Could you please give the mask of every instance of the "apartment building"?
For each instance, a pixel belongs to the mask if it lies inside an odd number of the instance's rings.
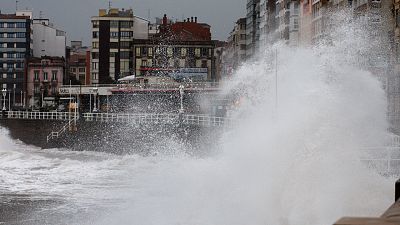
[[[5,98],[6,106],[10,105],[11,108],[20,107],[23,105],[24,100],[23,96],[26,89],[26,78],[25,74],[27,63],[27,59],[32,56],[33,50],[32,12],[28,11],[19,11],[14,14],[0,14],[0,88],[7,91],[7,97]]]
[[[123,77],[128,76],[133,73],[134,69],[133,61],[133,39],[148,39],[148,29],[149,22],[142,18],[135,16],[132,9],[127,10],[123,9],[121,10],[114,8],[108,10],[100,8],[98,16],[92,17],[92,38],[91,65],[92,83],[97,84],[103,84],[112,83]]]
[[[246,58],[249,59],[254,56],[257,52],[259,48],[260,30],[260,0],[247,0],[247,4],[246,7],[247,11],[246,20]]]
[[[134,39],[134,51],[135,73],[138,77],[143,76],[170,76],[178,80],[182,79],[186,79],[194,81],[216,81],[217,77],[216,72],[215,59],[214,55],[216,44],[211,38],[210,25],[198,22],[195,16],[181,22],[169,23],[166,15],[164,15],[159,34],[150,39]]]
[[[58,29],[51,23],[50,23],[49,19],[33,19],[33,56],[36,57],[48,56],[61,57],[66,58],[66,35],[65,31]]]

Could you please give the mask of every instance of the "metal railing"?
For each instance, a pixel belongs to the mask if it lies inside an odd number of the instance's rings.
[[[152,83],[142,84],[138,83],[128,84],[116,84],[94,85],[64,85],[59,88],[70,88],[74,89],[79,88],[118,88],[125,87],[141,89],[144,88],[179,88],[180,85],[182,85],[186,88],[215,88],[219,87],[220,84],[217,82],[194,82],[178,83],[174,83],[167,82],[163,83]]]
[[[85,121],[113,122],[128,122],[140,124],[148,123],[149,124],[168,124],[181,123],[187,125],[210,126],[219,127],[217,126],[222,126],[226,123],[228,119],[221,117],[214,117],[206,115],[200,115],[178,114],[127,114],[105,113],[84,113],[83,117]]]
[[[56,131],[52,131],[47,137],[47,143],[51,140],[56,139],[54,138],[58,138],[68,130],[71,126],[73,122],[76,122],[74,121],[68,121],[68,123],[63,126],[60,130]],[[77,120],[77,118],[74,118],[74,120]]]
[[[369,167],[375,169],[379,172],[387,174],[400,174],[400,147],[381,147],[379,148],[370,148],[366,149],[366,150],[371,152],[370,156],[364,157],[361,158],[361,161]]]
[[[65,121],[70,119],[70,118],[74,119],[75,117],[75,113],[71,112],[72,113],[66,112],[38,112],[18,111],[7,111],[5,114],[5,118],[10,119],[16,119],[37,120],[61,120]],[[79,115],[76,116],[79,117]]]

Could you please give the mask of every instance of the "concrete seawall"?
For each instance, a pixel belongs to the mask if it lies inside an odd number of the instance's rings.
[[[9,130],[10,136],[14,139],[19,140],[26,144],[36,146],[42,148],[65,148],[78,151],[98,151],[119,154],[128,154],[132,153],[145,154],[152,154],[156,151],[166,151],[178,147],[172,145],[178,145],[183,146],[189,151],[193,151],[193,154],[202,154],[214,147],[218,144],[218,137],[222,133],[220,128],[181,125],[177,124],[156,125],[152,124],[106,123],[78,121],[77,127],[77,131],[67,132],[59,138],[51,140],[48,144],[46,137],[50,132],[58,129],[64,125],[66,121],[43,121],[21,120],[1,120],[0,125]]]

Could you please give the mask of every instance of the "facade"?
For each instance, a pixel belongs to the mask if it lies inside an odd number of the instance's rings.
[[[228,73],[228,75],[232,74],[234,70],[236,70],[239,66],[241,64],[246,60],[246,18],[240,18],[236,22],[233,30],[231,31],[229,36],[228,41],[225,52],[225,56],[226,70]]]
[[[211,34],[209,25],[197,22],[197,18],[189,18],[183,22],[169,23],[166,15],[164,15],[163,22],[160,26],[160,33],[151,39],[134,39],[134,62],[135,73],[138,77],[143,76],[162,76],[167,75],[173,77],[178,80],[183,79],[187,79],[199,81],[216,81],[217,77],[215,70],[215,59],[214,55],[215,49],[215,41],[211,41]]]
[[[32,54],[32,40],[33,36],[32,27],[32,12],[26,11],[20,11],[15,14],[0,14],[0,89],[6,89],[8,93],[8,98],[5,99],[6,103],[7,110],[9,104],[12,108],[24,106],[24,92],[26,89],[26,63]]]
[[[66,35],[64,31],[55,28],[49,21],[49,19],[33,19],[33,57],[51,56],[62,57],[66,58]]]
[[[90,74],[90,48],[82,46],[82,41],[71,41],[71,45],[68,57],[67,58],[67,69],[66,69],[68,76],[68,80],[71,80],[71,84],[87,85],[91,85]]]
[[[299,44],[303,46],[310,46],[312,43],[312,19],[313,21],[312,12],[312,0],[301,0],[300,3],[300,23],[299,40]]]
[[[259,27],[260,31],[260,48],[263,48],[262,49],[266,48],[267,44],[272,42],[277,39],[276,26],[276,6],[275,1],[269,0],[261,0],[260,5],[260,23]]]
[[[257,51],[259,48],[260,28],[260,0],[247,0],[247,4],[246,7],[247,11],[246,20],[246,58],[248,59],[254,56]]]
[[[32,58],[29,60],[27,74],[27,98],[29,102],[29,107],[36,108],[40,108],[44,107],[48,105],[54,104],[55,98],[58,94],[58,90],[63,83],[64,70],[65,62],[64,58],[60,57],[51,57],[45,56],[40,58]]]
[[[91,65],[92,83],[97,84],[103,84],[112,83],[120,79],[133,73],[134,65],[132,48],[133,48],[133,39],[148,39],[149,22],[147,20],[134,16],[133,11],[129,10],[109,9],[111,10],[99,9],[99,15],[91,18],[92,26],[92,40]]]

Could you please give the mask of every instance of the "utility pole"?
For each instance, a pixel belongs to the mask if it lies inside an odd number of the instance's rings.
[[[276,49],[275,55],[276,59],[275,66],[275,92],[276,90],[275,96],[275,100],[276,110],[278,107],[278,49]]]

